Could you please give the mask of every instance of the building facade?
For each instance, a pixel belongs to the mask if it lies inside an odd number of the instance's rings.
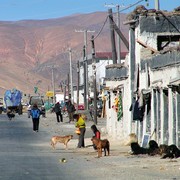
[[[113,137],[119,139],[124,139],[131,133],[136,133],[140,142],[145,134],[149,134],[150,138],[155,140],[161,144],[175,144],[180,146],[180,11],[167,12],[145,9],[142,5],[133,11],[128,17],[127,25],[129,25],[129,41],[130,45],[129,54],[126,58],[125,63],[106,67],[106,89],[108,93],[106,104],[107,114],[107,132]],[[116,101],[118,98],[118,106]]]

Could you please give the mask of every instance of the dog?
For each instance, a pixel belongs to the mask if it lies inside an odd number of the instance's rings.
[[[131,133],[131,135],[130,133],[125,143],[124,144],[125,146],[129,146],[132,144],[130,143],[137,142],[138,142],[138,139],[136,134],[135,133]]]
[[[178,149],[178,147],[176,145],[172,144],[173,145],[168,145],[170,146],[166,147],[165,152],[162,158],[162,159],[169,158],[173,159],[174,158],[179,158],[180,156],[180,149]]]
[[[158,154],[162,156],[163,155],[167,153],[168,145],[164,144],[161,144],[159,147],[159,149]]]
[[[69,141],[73,138],[73,135],[67,135],[65,136],[53,136],[51,139],[51,145],[53,148],[54,149],[55,149],[55,145],[59,142],[59,143],[63,143],[64,144],[66,149],[68,149],[68,146],[67,145]]]
[[[152,156],[159,154],[159,147],[156,141],[155,140],[151,140],[149,141],[148,154]]]
[[[141,146],[137,143],[139,142],[133,142],[131,143],[131,147],[132,155],[147,154],[152,156],[156,154],[158,152],[156,152],[158,149],[159,148],[157,142],[153,140],[150,140],[149,142],[149,146],[148,148],[140,147]]]
[[[104,156],[106,156],[106,149],[109,157],[110,153],[110,144],[108,140],[106,139],[103,140],[99,139],[95,138],[97,137],[92,137],[91,142],[92,140],[92,142],[97,148],[98,154],[98,158],[101,157],[102,157],[102,149],[104,149]]]
[[[15,114],[11,112],[7,112],[7,115],[9,119],[10,120],[15,117]]]
[[[131,149],[132,153],[130,154],[135,155],[144,154],[148,154],[149,150],[146,148],[140,147],[140,145],[136,142],[132,142],[131,145]]]

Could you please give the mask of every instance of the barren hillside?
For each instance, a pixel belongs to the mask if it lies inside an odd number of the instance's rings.
[[[107,12],[95,12],[97,13],[85,14],[79,14],[56,19],[40,20],[31,20],[11,22],[0,22],[0,74],[1,78],[0,83],[0,94],[2,95],[6,89],[17,88],[25,93],[33,93],[34,86],[38,86],[40,93],[45,93],[48,89],[52,89],[51,79],[52,81],[52,67],[54,66],[55,83],[57,88],[61,82],[67,79],[67,75],[69,72],[69,59],[68,48],[72,48],[72,58],[74,69],[74,79],[76,76],[76,61],[82,57],[82,50],[84,42],[84,33],[80,32],[76,32],[76,30],[89,30],[94,31],[95,37],[100,31],[100,33],[95,40],[95,47],[96,51],[106,52],[111,51],[110,40],[109,21],[107,20]],[[128,27],[122,24],[125,19],[126,15],[122,14],[121,17],[121,28],[127,38],[128,36]],[[92,33],[88,33],[88,52],[91,53],[90,46],[91,48],[90,40]],[[122,51],[126,50],[123,44],[122,46]],[[105,23],[104,29],[102,28]]]

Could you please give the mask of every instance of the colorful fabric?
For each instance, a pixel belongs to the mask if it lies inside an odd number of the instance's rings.
[[[123,115],[123,108],[122,99],[122,95],[119,95],[118,102],[118,107],[117,116],[117,120],[120,121],[122,119]]]

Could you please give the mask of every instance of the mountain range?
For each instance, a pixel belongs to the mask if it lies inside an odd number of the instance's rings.
[[[38,87],[38,92],[45,95],[45,91],[52,90],[52,80],[54,76],[55,88],[57,89],[66,82],[69,71],[70,62],[69,47],[72,51],[71,58],[72,56],[73,81],[75,84],[76,80],[76,61],[82,59],[83,53],[83,47],[85,43],[85,31],[87,31],[87,53],[91,54],[91,44],[90,39],[93,34],[95,37],[95,52],[111,52],[110,29],[108,13],[104,12],[94,12],[96,13],[84,14],[77,14],[60,18],[53,19],[39,20],[4,21],[0,21],[0,93],[1,97],[6,90],[15,88],[22,91],[25,94],[32,94],[34,91],[34,87]],[[120,14],[120,23],[121,31],[128,40],[128,26],[122,25],[126,18],[126,14]],[[123,43],[121,46],[121,51],[127,51]]]

